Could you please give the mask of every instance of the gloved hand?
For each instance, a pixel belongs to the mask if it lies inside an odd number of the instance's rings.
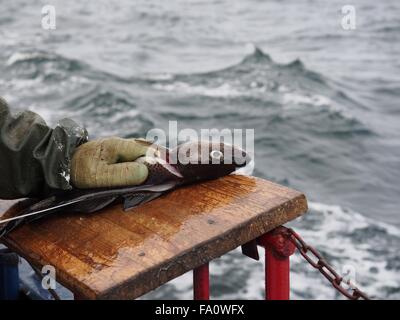
[[[113,137],[88,142],[78,147],[73,155],[71,163],[71,181],[73,185],[78,188],[123,187],[121,186],[138,185],[147,180],[148,172],[147,168],[144,164],[133,162],[138,158],[146,154],[148,146],[133,139],[125,139]]]

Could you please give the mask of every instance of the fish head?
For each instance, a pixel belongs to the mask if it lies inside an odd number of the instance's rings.
[[[243,150],[235,146],[225,143],[220,142],[198,141],[193,142],[188,142],[180,145],[171,151],[169,161],[176,166],[186,181],[196,181],[213,179],[227,175],[246,165],[251,161],[251,157]]]

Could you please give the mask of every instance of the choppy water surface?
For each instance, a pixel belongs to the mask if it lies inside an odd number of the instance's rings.
[[[292,224],[306,240],[318,247],[340,271],[355,268],[358,283],[371,295],[378,298],[400,298],[400,260],[398,256],[400,245],[399,212],[400,196],[400,114],[399,110],[400,86],[400,4],[396,1],[353,1],[357,11],[357,30],[346,31],[341,28],[341,1],[172,1],[122,1],[54,2],[57,14],[57,29],[53,31],[41,30],[41,9],[45,1],[3,1],[0,13],[0,94],[8,100],[15,111],[28,108],[37,112],[53,125],[61,117],[70,117],[86,125],[92,137],[107,135],[142,136],[153,127],[168,128],[168,120],[177,120],[180,128],[255,128],[256,165],[254,174],[305,191],[310,201],[310,212]],[[237,250],[211,263],[213,298],[262,298],[263,265],[244,258]],[[292,296],[299,299],[340,298],[325,281],[297,255],[293,259]],[[191,275],[187,274],[145,297],[150,298],[191,298]]]

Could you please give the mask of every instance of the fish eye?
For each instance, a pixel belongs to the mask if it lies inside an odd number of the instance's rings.
[[[217,150],[214,150],[210,152],[210,154],[211,158],[219,160],[223,155],[221,151]]]

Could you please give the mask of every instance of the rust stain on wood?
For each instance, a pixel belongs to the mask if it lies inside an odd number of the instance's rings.
[[[307,209],[307,201],[302,193],[259,178],[231,175],[220,179],[178,189],[151,202],[137,208],[124,212],[120,204],[93,214],[73,214],[67,212],[55,215],[19,228],[13,231],[2,240],[5,244],[35,265],[39,266],[49,264],[56,268],[58,281],[82,298],[91,299],[128,299],[135,298],[196,267],[256,238],[264,233],[305,213]],[[24,205],[19,203],[9,209],[6,216],[15,214]]]

